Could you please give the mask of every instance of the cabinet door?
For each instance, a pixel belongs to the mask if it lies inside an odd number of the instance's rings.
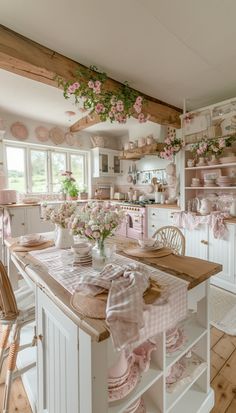
[[[235,225],[227,225],[228,231],[224,239],[215,239],[213,235],[212,230],[209,234],[209,260],[217,263],[222,264],[223,268],[222,272],[211,278],[212,284],[216,284],[232,292],[236,292],[236,273],[235,268],[236,258],[235,259],[236,238]]]
[[[116,154],[110,154],[110,157],[109,157],[111,169],[110,171],[116,175],[121,173],[121,160],[119,159],[119,155],[118,153]]]
[[[79,412],[79,385],[78,344],[78,328],[38,287],[37,290],[37,332],[42,338],[38,340],[37,353],[38,379],[38,413],[66,413]]]
[[[200,225],[199,227],[193,230],[190,230],[186,229],[183,231],[185,236],[186,246],[186,255],[203,259],[208,259],[208,225]]]
[[[26,217],[27,217],[26,221],[27,223],[26,227],[27,229],[27,233],[40,233],[54,231],[54,227],[56,226],[49,221],[43,221],[41,218],[41,213],[40,206],[36,206],[34,207],[27,207],[26,210]]]
[[[100,175],[108,174],[110,172],[109,169],[109,154],[105,153],[100,153],[99,156],[99,169]]]
[[[19,208],[10,208],[9,211],[10,218],[11,224],[11,236],[13,237],[17,237],[26,234],[26,213],[25,208],[17,207]]]
[[[170,225],[169,224],[169,219],[168,210],[159,208],[148,208],[148,237],[152,237],[156,230],[164,226]]]

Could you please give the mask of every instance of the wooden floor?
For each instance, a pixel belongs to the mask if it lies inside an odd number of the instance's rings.
[[[215,406],[211,413],[236,413],[236,337],[229,336],[212,327],[211,332],[211,385],[215,391]],[[33,413],[30,407],[21,381],[18,379],[14,382],[9,413]],[[2,403],[3,391],[3,384],[0,384],[0,400]]]

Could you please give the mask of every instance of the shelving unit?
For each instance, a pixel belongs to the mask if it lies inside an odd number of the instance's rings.
[[[197,287],[189,293],[189,306],[192,310],[189,314],[186,320],[180,323],[180,327],[183,329],[187,339],[180,350],[171,355],[167,355],[165,347],[166,336],[164,332],[158,336],[158,341],[157,350],[152,353],[152,361],[150,369],[142,375],[141,379],[137,387],[125,398],[118,402],[109,403],[108,413],[122,413],[141,396],[144,398],[147,413],[171,413],[182,412],[183,409],[192,413],[209,413],[213,406],[214,402],[214,396],[209,384],[209,368],[210,364],[209,351],[209,343],[210,337],[208,313],[208,282],[202,285]],[[190,378],[185,382],[181,383],[175,391],[168,393],[166,386],[165,379],[169,372],[170,367],[188,353],[194,346],[194,351],[198,358],[202,360],[202,364],[197,366],[195,375],[195,365],[186,368]],[[192,404],[190,393],[194,401]]]

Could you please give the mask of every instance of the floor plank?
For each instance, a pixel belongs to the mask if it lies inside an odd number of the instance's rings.
[[[236,395],[235,393],[235,397],[232,401],[230,405],[226,411],[226,413],[235,413],[236,411]]]
[[[212,348],[216,354],[217,353],[220,356],[226,360],[229,358],[234,351],[235,350],[235,346],[231,341],[229,337],[230,336],[224,335]]]
[[[218,374],[212,382],[211,385],[215,392],[215,405],[211,412],[212,413],[222,413],[226,412],[227,408],[229,407],[235,396],[234,390],[234,386],[220,374]]]

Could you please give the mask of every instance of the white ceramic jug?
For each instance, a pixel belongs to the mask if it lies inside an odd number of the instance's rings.
[[[233,200],[230,207],[230,215],[234,217],[236,216],[236,199],[233,199]]]
[[[210,200],[206,198],[204,198],[200,201],[198,198],[198,203],[197,208],[198,212],[202,215],[208,215],[212,210],[212,204]]]

